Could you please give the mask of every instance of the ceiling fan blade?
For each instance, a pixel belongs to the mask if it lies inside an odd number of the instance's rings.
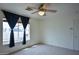
[[[25,10],[26,10],[30,11],[34,9],[39,9],[37,8],[28,6]]]
[[[33,9],[37,9],[39,8],[33,7],[29,7]]]
[[[45,11],[50,12],[57,12],[57,10],[50,10],[48,9]]]
[[[36,11],[31,14],[33,14],[39,12],[37,11]]]

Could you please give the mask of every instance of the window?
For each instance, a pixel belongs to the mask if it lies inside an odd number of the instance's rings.
[[[23,35],[24,31],[23,26],[21,22],[19,22],[15,25],[14,30],[14,37],[15,43],[22,42],[23,40]],[[11,30],[8,24],[8,23],[4,17],[3,20],[3,45],[9,44],[10,38],[10,34]],[[30,24],[27,24],[26,31],[26,41],[29,40],[30,40]]]

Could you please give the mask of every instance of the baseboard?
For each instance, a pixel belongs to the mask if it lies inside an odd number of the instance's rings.
[[[42,44],[53,46],[66,49],[74,51],[77,51],[72,49],[71,49],[59,46],[55,45],[47,44],[48,43],[44,43]]]

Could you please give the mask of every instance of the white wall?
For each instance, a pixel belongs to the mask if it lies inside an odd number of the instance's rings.
[[[73,49],[73,31],[69,29],[72,28],[73,24],[73,21],[72,20],[68,21],[65,19],[52,19],[50,20],[46,20],[41,22],[42,24],[41,23],[42,29],[41,27],[42,31],[41,34],[42,32],[42,38],[43,38],[41,42],[48,44],[57,46],[66,48]],[[68,18],[68,20],[69,20],[69,19]]]
[[[17,44],[14,46],[16,47],[10,48],[7,46],[3,46],[2,43],[2,36],[3,38],[2,34],[3,36],[2,31],[3,33],[2,28],[2,19],[4,16],[2,12],[0,10],[0,54],[7,54],[18,50],[32,45],[39,43],[39,39],[38,41],[39,37],[39,33],[38,35],[39,31],[39,21],[34,19],[30,19],[30,41],[27,41],[26,44],[27,45]]]
[[[43,20],[40,21],[40,26],[41,30],[40,28],[41,34],[40,32],[41,36],[41,42],[47,44],[56,46],[66,48],[75,50],[79,50],[79,35],[77,35],[77,39],[75,38],[74,37],[73,33],[75,32],[74,29],[76,27],[72,26],[74,25],[73,22],[74,24],[74,20],[78,19],[79,21],[79,15],[78,17],[79,13],[79,5],[71,4],[56,4],[55,8],[56,10],[56,7],[58,12],[53,14],[54,13],[50,13],[52,15],[48,15],[50,14],[48,13],[46,17],[43,17]],[[79,29],[78,28],[76,32],[78,31],[79,33]],[[76,35],[77,33],[74,34]],[[78,24],[79,26],[79,23]]]

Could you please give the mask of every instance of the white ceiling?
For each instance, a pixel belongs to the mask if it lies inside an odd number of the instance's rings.
[[[48,4],[48,8],[51,9],[56,9],[57,11],[57,13],[53,13],[47,12],[47,15],[45,16],[40,16],[36,13],[34,14],[30,14],[36,10],[30,11],[25,10],[27,6],[39,7],[39,4],[35,3],[0,3],[0,9],[3,9],[8,11],[14,13],[21,15],[28,16],[34,18],[46,18],[44,19],[49,18],[50,18],[55,16],[63,14],[65,11],[65,15],[67,12],[69,14],[74,13],[78,11],[79,11],[79,4],[65,4],[67,3],[63,4],[54,4],[56,3],[52,4],[54,3]]]

